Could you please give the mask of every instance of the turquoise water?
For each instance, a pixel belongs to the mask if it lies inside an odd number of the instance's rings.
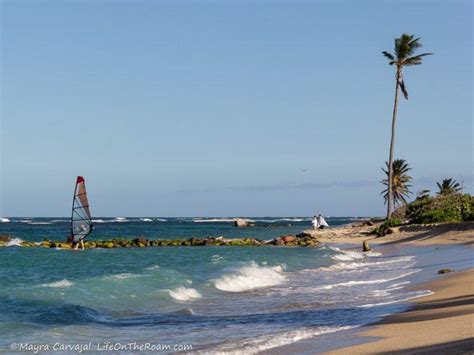
[[[427,293],[423,291],[407,291],[406,287],[419,272],[416,255],[406,254],[390,255],[378,251],[367,254],[325,246],[313,248],[257,247],[182,247],[127,249],[99,249],[78,251],[10,246],[0,249],[0,349],[8,349],[11,343],[50,343],[66,341],[70,343],[131,342],[158,344],[188,344],[196,351],[252,353],[317,335],[336,332],[369,323],[388,313],[399,311],[405,307],[404,300]],[[298,227],[300,232],[308,222],[303,220],[275,226],[267,226],[277,222],[260,222],[263,226],[242,230],[235,228],[228,222],[170,222],[179,226],[164,226],[165,221],[149,222],[144,221],[103,223],[97,228],[97,237],[108,235],[144,235],[151,238],[178,236],[186,230],[192,230],[191,236],[223,235],[229,237],[248,233],[257,238],[268,239]],[[30,224],[18,221],[1,224],[3,234],[6,230],[19,239],[42,240],[45,232],[54,235],[67,231],[67,223],[59,221],[48,224]]]
[[[250,237],[264,239],[270,239],[280,235],[300,233],[302,230],[311,228],[311,222],[309,217],[267,217],[249,218],[255,223],[255,227],[247,228],[235,228],[231,218],[184,218],[128,217],[99,217],[94,219],[95,224],[93,233],[88,237],[90,240],[122,237],[127,238],[142,236],[152,239],[170,239],[200,237],[213,237],[224,236],[228,238],[239,237]],[[18,237],[25,240],[41,241],[45,238],[56,240],[65,239],[70,233],[70,223],[68,218],[25,218],[9,218],[9,223],[0,223],[0,233],[6,233],[14,237]],[[329,218],[328,222],[333,226],[343,225],[352,222],[355,218],[347,217],[340,217],[336,218]]]

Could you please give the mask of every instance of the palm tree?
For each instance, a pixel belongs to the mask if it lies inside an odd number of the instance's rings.
[[[391,189],[393,200],[395,206],[403,204],[407,204],[406,198],[412,193],[409,190],[412,177],[407,174],[411,169],[408,164],[404,159],[395,159],[392,165],[392,169],[390,169],[387,161],[386,164],[387,169],[381,169],[387,176],[387,178],[381,181],[387,188],[381,192],[384,197],[386,203],[388,203],[389,193],[390,189]],[[389,185],[390,171],[392,170],[392,183]]]
[[[462,190],[462,188],[459,183],[455,180],[451,178],[445,178],[447,179],[443,179],[441,183],[437,183],[438,189],[439,189],[438,194],[439,195],[450,195],[458,193]]]
[[[395,131],[398,105],[398,95],[400,88],[406,100],[408,100],[408,93],[403,78],[402,68],[409,66],[420,65],[424,56],[430,55],[433,53],[426,53],[415,55],[413,54],[423,45],[419,42],[420,38],[415,38],[415,35],[402,34],[399,38],[395,38],[394,43],[394,54],[383,50],[382,54],[389,60],[389,65],[394,65],[396,68],[396,87],[392,119],[391,134],[390,149],[388,167],[389,165],[389,171],[388,184],[387,219],[391,218],[393,203],[392,189],[391,187],[393,171],[392,170],[394,154]]]
[[[430,190],[426,189],[419,191],[417,193],[416,199],[419,200],[425,199],[430,197]]]

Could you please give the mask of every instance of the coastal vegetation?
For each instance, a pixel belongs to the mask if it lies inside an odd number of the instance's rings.
[[[398,96],[400,89],[405,97],[408,101],[408,94],[403,77],[403,68],[410,66],[421,65],[424,56],[430,55],[433,53],[426,53],[415,55],[415,53],[422,45],[419,38],[417,38],[413,35],[403,34],[394,40],[394,52],[383,51],[382,53],[388,60],[390,66],[395,66],[396,72],[395,78],[396,86],[392,118],[390,148],[388,166],[388,183],[387,206],[387,220],[390,220],[394,205],[392,185],[394,155],[395,134],[398,105]]]
[[[408,193],[408,186],[403,187],[403,181],[411,182],[411,178],[405,174],[410,169],[398,160],[394,160],[394,173],[393,178],[394,200],[399,206],[392,215],[391,219],[386,219],[384,222],[374,229],[372,233],[379,236],[383,236],[392,232],[391,228],[400,226],[406,224],[426,224],[474,221],[474,197],[469,194],[463,194],[460,184],[451,178],[447,178],[437,183],[438,191],[434,196],[430,196],[430,191],[425,189],[418,192],[416,197],[413,201],[408,203],[406,200]],[[402,170],[405,175],[402,179],[398,177]],[[383,193],[387,200],[387,189]],[[387,179],[382,181],[387,186]],[[402,197],[398,196],[403,193]],[[387,170],[383,171],[387,174]]]
[[[442,182],[438,182],[437,184],[439,191],[438,190],[438,195],[444,195],[444,196],[458,193],[463,190],[462,189],[462,188],[458,182],[451,178],[447,178],[442,180]]]
[[[391,189],[392,193],[393,203],[395,207],[399,206],[403,204],[407,204],[407,199],[411,192],[410,190],[412,177],[408,173],[411,169],[408,164],[404,159],[395,159],[392,164],[392,180]],[[387,187],[381,193],[385,199],[385,203],[387,203],[389,196],[389,165],[387,161],[386,164],[387,169],[382,169],[385,174],[386,174],[387,178],[381,181]]]
[[[469,221],[474,220],[474,197],[469,194],[452,193],[454,194],[440,194],[436,196],[423,196],[414,200],[414,201],[407,205],[405,216],[411,223],[423,224],[428,223],[456,222]]]

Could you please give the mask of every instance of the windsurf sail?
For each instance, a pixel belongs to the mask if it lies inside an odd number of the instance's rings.
[[[71,237],[74,242],[79,242],[85,238],[92,232],[93,226],[87,194],[85,186],[85,181],[82,176],[78,176],[76,182],[74,193],[72,209],[71,222]]]

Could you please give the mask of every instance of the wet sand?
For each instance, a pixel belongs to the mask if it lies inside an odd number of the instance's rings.
[[[430,289],[435,293],[418,299],[410,310],[386,318],[371,329],[361,334],[364,337],[370,337],[369,342],[375,336],[378,340],[359,345],[338,349],[327,353],[330,354],[366,354],[383,353],[408,354],[412,353],[461,354],[474,352],[474,269],[467,271],[443,275],[436,281],[419,285],[415,289]]]
[[[329,341],[315,338],[305,340],[263,352],[267,354],[286,354],[290,353],[309,354],[319,353],[336,354],[376,354],[380,353],[401,354],[474,354],[474,268],[469,270],[437,275],[435,281],[421,283],[412,287],[413,290],[432,290],[433,294],[413,300],[413,305],[405,312],[388,316],[378,323],[362,327],[343,334],[335,334],[329,339],[330,345],[324,345]],[[458,245],[465,249],[464,257],[471,254],[474,261],[474,222],[455,223],[394,228],[392,234],[378,238],[370,232],[376,227],[359,224],[316,231],[306,231],[322,242],[332,244],[356,244],[361,246],[363,241],[382,247],[386,250],[395,250],[409,246],[430,246],[435,249],[447,248],[451,245]],[[451,262],[434,264],[431,268],[455,267],[458,254],[452,255]],[[433,262],[444,259],[432,254]]]

